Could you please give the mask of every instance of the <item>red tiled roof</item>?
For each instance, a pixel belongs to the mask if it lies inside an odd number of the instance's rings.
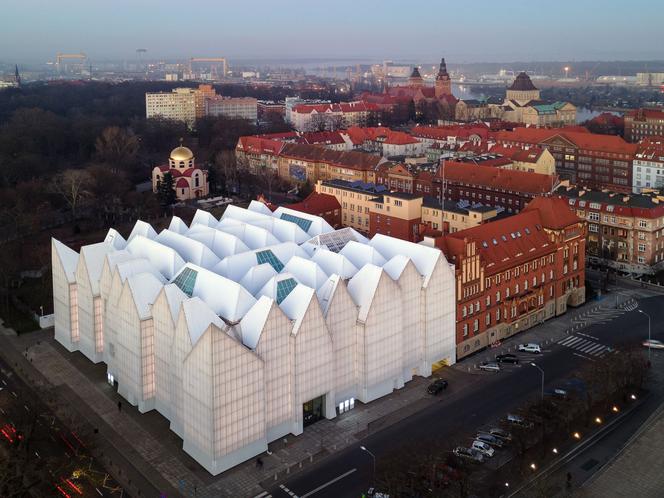
[[[463,125],[459,126],[441,126],[437,127],[419,126],[414,127],[411,131],[412,136],[438,140],[445,140],[449,137],[465,138],[466,139],[474,135],[478,136],[481,140],[486,140],[489,135],[489,131],[487,127],[482,125]]]
[[[658,109],[650,109],[645,108],[641,109],[637,109],[627,112],[626,116],[636,119],[644,119],[642,118],[651,119],[664,119],[664,110]]]
[[[436,175],[441,179],[444,167],[445,181],[505,190],[533,194],[540,194],[551,192],[558,182],[558,175],[548,175],[530,172],[498,168],[490,166],[477,165],[473,163],[466,163],[451,161],[445,161]]]
[[[344,144],[345,142],[341,133],[337,131],[322,131],[318,132],[306,132],[298,134],[296,142],[308,144],[321,144],[325,145],[338,144]]]
[[[178,188],[189,188],[189,184],[186,179],[182,178],[181,178],[177,180],[175,187]]]
[[[355,145],[359,145],[367,141],[375,141],[379,140],[386,144],[397,145],[401,145],[419,143],[419,140],[418,140],[407,133],[399,131],[394,131],[387,127],[351,127],[344,131]]]
[[[576,214],[567,201],[559,197],[540,197],[533,198],[522,211],[523,212],[535,210],[539,211],[542,224],[545,228],[556,229],[561,229],[582,221]]]
[[[636,152],[636,146],[627,142],[619,136],[612,135],[594,134],[587,131],[589,130],[581,131],[576,127],[569,127],[567,128],[552,129],[540,128],[517,128],[512,131],[499,131],[495,133],[495,137],[498,142],[508,142],[546,145],[546,143],[558,136],[573,143],[578,147],[582,149],[632,155]]]
[[[319,193],[314,191],[306,198],[302,201],[298,203],[287,205],[285,207],[305,213],[319,216],[329,211],[340,210],[341,206],[335,196]]]
[[[555,252],[556,248],[542,228],[542,222],[539,209],[522,212],[512,216],[446,235],[443,237],[442,248],[448,258],[453,260],[465,254],[465,241],[474,241],[480,256],[486,266],[487,273],[492,274],[521,264],[527,261]]]
[[[654,136],[643,139],[638,145],[636,158],[641,159],[645,159],[656,162],[664,163],[664,137]]]
[[[279,153],[284,144],[281,141],[263,138],[255,136],[244,136],[239,139],[237,148],[242,150],[246,153],[261,154],[266,154],[264,153],[275,155]]]
[[[301,144],[295,144],[285,143],[279,155],[290,158],[323,163],[345,167],[350,169],[361,170],[374,170],[377,165],[385,160],[381,157],[376,155],[353,151],[338,151],[325,148],[317,145]]]
[[[544,148],[533,146],[527,149],[517,146],[495,145],[489,150],[493,154],[499,154],[515,161],[523,162],[536,163],[544,152]]]

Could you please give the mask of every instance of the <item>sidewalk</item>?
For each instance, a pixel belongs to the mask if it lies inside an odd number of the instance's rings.
[[[217,497],[221,496],[250,497],[260,494],[263,490],[260,483],[273,483],[300,469],[317,462],[329,454],[355,444],[370,433],[380,430],[436,403],[449,401],[482,381],[481,374],[476,374],[473,365],[501,351],[493,349],[472,356],[441,372],[450,382],[450,389],[441,398],[428,396],[425,389],[430,380],[417,377],[402,389],[367,405],[358,402],[354,409],[331,420],[322,420],[309,427],[299,436],[287,436],[270,444],[271,455],[260,455],[265,465],[259,470],[252,459],[213,478],[182,450],[182,441],[169,430],[167,420],[155,411],[141,414],[120,397],[106,382],[104,364],[94,365],[79,353],[70,353],[54,340],[52,329],[18,336],[5,334],[0,327],[0,353],[12,364],[20,362],[29,385],[40,385],[39,393],[55,400],[59,412],[74,412],[92,426],[100,430],[100,450],[106,459],[112,453],[110,470],[121,483],[131,480],[131,489],[139,489],[142,496],[158,496],[157,490],[171,496]],[[602,304],[593,302],[526,331],[503,343],[502,349],[513,347],[519,342],[553,340],[579,324],[592,309]],[[21,353],[27,349],[29,362]],[[118,411],[118,401],[122,401],[122,412]]]

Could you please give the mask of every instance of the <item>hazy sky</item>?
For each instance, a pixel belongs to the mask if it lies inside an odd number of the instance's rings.
[[[135,48],[147,48],[147,58],[203,56],[226,56],[231,59],[248,58],[365,58],[425,61],[434,60],[443,55],[451,62],[616,59],[664,59],[664,0],[324,0],[0,0],[0,62],[34,62],[53,59],[56,52],[84,51],[92,60],[136,58]]]

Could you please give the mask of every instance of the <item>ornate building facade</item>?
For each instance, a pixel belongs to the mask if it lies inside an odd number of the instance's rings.
[[[155,194],[166,174],[170,174],[173,179],[173,186],[176,193],[176,198],[181,201],[206,197],[209,193],[208,171],[196,167],[193,153],[188,147],[180,146],[172,150],[170,155],[168,164],[155,167],[152,173],[152,189]]]

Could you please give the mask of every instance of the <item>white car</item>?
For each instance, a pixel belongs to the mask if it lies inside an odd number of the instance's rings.
[[[525,352],[529,353],[540,354],[541,353],[541,349],[540,345],[532,343],[529,343],[525,344],[520,344],[518,347],[518,351],[521,352]]]
[[[470,447],[487,457],[493,457],[495,452],[494,448],[492,448],[488,443],[475,439]]]
[[[494,362],[489,362],[487,363],[482,363],[478,368],[485,371],[495,372],[499,372],[500,370],[500,365]]]
[[[651,339],[647,339],[649,340],[645,340],[642,344],[643,346],[652,349],[664,349],[664,344],[662,341]]]

